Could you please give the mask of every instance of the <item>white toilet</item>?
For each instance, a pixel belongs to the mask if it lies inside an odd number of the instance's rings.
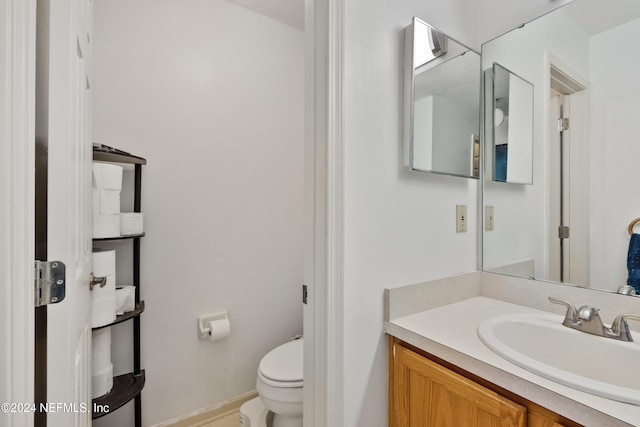
[[[281,345],[272,350],[262,358],[259,366],[256,387],[259,397],[244,404],[240,410],[240,427],[303,427],[303,339],[299,338]]]

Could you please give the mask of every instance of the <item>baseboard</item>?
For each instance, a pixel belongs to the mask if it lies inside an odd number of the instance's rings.
[[[196,427],[213,421],[227,415],[231,412],[238,410],[242,404],[258,396],[257,391],[252,391],[231,398],[224,402],[200,409],[192,412],[154,425],[153,427]]]

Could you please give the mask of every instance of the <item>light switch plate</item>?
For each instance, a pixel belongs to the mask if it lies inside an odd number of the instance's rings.
[[[462,233],[467,231],[467,205],[456,205],[456,233]]]
[[[486,205],[485,208],[485,231],[490,231],[494,230],[494,206]]]

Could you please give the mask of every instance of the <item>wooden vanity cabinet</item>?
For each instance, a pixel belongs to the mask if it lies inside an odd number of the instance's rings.
[[[575,427],[579,425],[529,401],[478,378],[471,378],[459,369],[435,358],[391,336],[389,342],[389,427],[443,427],[447,426],[502,427]]]

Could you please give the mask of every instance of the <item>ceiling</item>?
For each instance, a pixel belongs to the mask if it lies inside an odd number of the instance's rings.
[[[596,0],[581,0],[568,4],[564,9],[586,33],[591,36],[618,26],[640,17],[640,1],[636,0],[616,0],[612,1]]]
[[[301,30],[304,30],[304,0],[226,0],[232,3],[268,17]]]
[[[616,7],[607,8],[603,13],[602,4],[607,2],[601,0],[583,0],[568,5],[565,9],[590,36],[640,17],[640,0],[615,0]],[[301,30],[304,30],[304,0],[227,0],[227,1]]]

